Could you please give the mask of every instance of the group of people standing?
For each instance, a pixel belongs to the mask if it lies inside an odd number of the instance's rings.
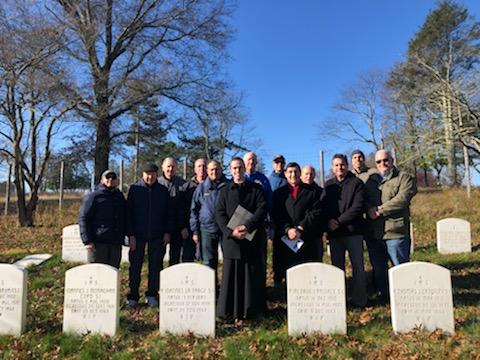
[[[275,156],[272,161],[273,171],[269,178],[256,170],[257,156],[249,151],[243,158],[235,157],[229,163],[230,181],[223,174],[221,164],[215,160],[197,159],[194,165],[195,176],[187,182],[176,175],[177,164],[170,156],[163,161],[160,176],[156,164],[147,164],[143,169],[141,179],[129,189],[126,201],[117,187],[116,174],[110,170],[105,171],[96,190],[85,196],[80,212],[79,221],[81,236],[89,255],[89,261],[109,264],[118,268],[120,264],[121,246],[128,235],[130,269],[128,303],[129,307],[138,307],[141,272],[146,248],[148,252],[148,287],[145,297],[149,306],[158,306],[159,274],[163,267],[166,245],[170,244],[170,265],[202,259],[203,263],[217,271],[219,243],[223,252],[222,276],[218,294],[217,317],[228,320],[251,318],[266,311],[267,237],[272,239],[274,283],[276,287],[283,287],[287,269],[298,264],[323,260],[323,235],[327,232],[333,265],[345,270],[345,255],[348,250],[353,272],[353,286],[349,296],[352,307],[364,307],[367,303],[367,289],[364,266],[363,243],[365,239],[373,270],[378,299],[383,302],[388,301],[388,261],[395,265],[409,261],[410,242],[409,233],[409,204],[416,191],[415,179],[394,166],[391,154],[383,149],[375,154],[376,170],[365,167],[365,156],[359,149],[352,153],[352,170],[348,171],[348,161],[345,155],[335,154],[332,159],[332,178],[327,181],[324,189],[315,183],[315,169],[309,165],[302,167],[296,162],[287,163],[282,155]],[[232,217],[236,217],[240,207],[249,214],[237,224],[232,225]]]

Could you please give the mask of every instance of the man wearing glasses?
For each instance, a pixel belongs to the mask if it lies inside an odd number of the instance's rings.
[[[417,190],[415,181],[413,177],[394,166],[394,161],[389,151],[379,150],[375,155],[375,160],[378,173],[370,176],[366,183],[367,213],[369,221],[369,225],[367,236],[367,245],[380,301],[388,302],[388,259],[392,262],[393,266],[404,263],[409,261],[410,253],[410,239],[409,235],[410,219],[409,205]]]
[[[100,183],[95,190],[84,197],[79,216],[80,235],[87,251],[87,258],[89,263],[101,263],[110,265],[119,268],[121,259],[121,248],[125,238],[126,232],[126,202],[124,196],[117,188],[117,176],[115,172],[111,170],[106,170],[101,177]]]

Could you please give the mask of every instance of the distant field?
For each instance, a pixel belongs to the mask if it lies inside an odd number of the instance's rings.
[[[128,267],[124,265],[121,272],[122,292],[119,334],[111,338],[98,336],[74,336],[61,334],[64,272],[75,265],[60,262],[61,240],[61,228],[76,222],[81,196],[66,198],[63,214],[58,213],[58,203],[54,196],[42,197],[37,214],[37,227],[17,229],[15,215],[0,216],[0,262],[12,262],[30,253],[48,252],[56,254],[53,259],[29,271],[28,294],[27,332],[18,339],[8,336],[0,336],[0,359],[7,359],[172,359],[208,359],[212,358],[247,359],[265,358],[270,359],[303,358],[347,359],[480,359],[480,223],[480,192],[475,190],[471,199],[467,199],[463,190],[421,192],[415,197],[412,208],[416,249],[412,260],[427,261],[439,264],[451,270],[454,295],[456,334],[450,338],[438,332],[428,333],[416,331],[403,335],[394,335],[391,330],[389,306],[375,306],[361,311],[347,310],[348,336],[327,336],[317,335],[292,339],[287,336],[286,305],[273,296],[271,270],[268,276],[269,313],[267,317],[235,327],[219,324],[216,339],[169,336],[161,337],[158,332],[158,312],[154,309],[129,310],[125,308],[128,276]],[[435,241],[435,222],[446,217],[459,217],[471,221],[473,250],[472,254],[441,255],[437,253]]]

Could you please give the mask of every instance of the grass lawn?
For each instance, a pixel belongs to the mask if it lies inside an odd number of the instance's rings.
[[[421,192],[415,197],[412,209],[415,238],[415,250],[412,260],[433,262],[450,269],[452,276],[456,332],[454,336],[443,335],[440,331],[430,333],[417,331],[402,335],[394,335],[391,327],[389,306],[375,306],[361,311],[347,310],[348,336],[325,336],[319,335],[291,338],[287,334],[286,305],[279,301],[269,301],[269,313],[266,317],[237,326],[217,325],[217,338],[197,338],[193,336],[160,336],[158,329],[158,310],[145,307],[133,310],[126,309],[128,267],[123,265],[121,271],[121,294],[120,331],[113,337],[104,337],[96,335],[76,336],[62,334],[64,272],[75,265],[60,262],[62,227],[76,222],[80,201],[73,199],[67,199],[62,216],[58,214],[58,206],[54,199],[42,202],[37,214],[37,227],[24,229],[16,228],[14,215],[0,216],[0,262],[13,262],[28,254],[50,252],[55,256],[46,263],[28,270],[28,285],[27,330],[21,337],[0,336],[0,359],[178,359],[214,358],[247,359],[251,358],[286,359],[324,358],[330,359],[480,359],[480,267],[479,244],[480,192],[474,190],[472,199],[467,199],[463,190]],[[468,254],[443,255],[437,254],[435,240],[435,221],[447,217],[459,217],[471,221],[473,252]],[[272,277],[269,269],[267,294],[271,294]]]

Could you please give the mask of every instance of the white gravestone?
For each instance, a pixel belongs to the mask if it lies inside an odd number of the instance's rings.
[[[44,262],[52,257],[52,255],[50,254],[32,254],[34,255],[29,255],[18,261],[13,264],[17,266],[18,267],[24,269],[26,269],[31,266],[38,265]]]
[[[335,333],[346,334],[347,329],[346,322],[346,306],[345,283],[344,272],[334,266],[321,263],[306,263],[291,268],[287,270],[287,297],[288,331],[289,335],[297,336],[314,332],[319,332],[325,334],[330,334]]]
[[[122,245],[121,263],[128,263],[129,261],[129,254],[130,248],[128,246]]]
[[[414,250],[414,228],[413,223],[410,223],[410,226],[409,231],[411,244],[410,245],[410,255],[413,254]]]
[[[19,336],[25,331],[26,317],[26,311],[27,275],[27,271],[11,264],[0,264],[0,335],[12,335]]]
[[[466,220],[454,218],[447,218],[437,222],[437,245],[438,251],[442,254],[447,254],[471,252],[471,234],[470,223]]]
[[[160,333],[187,334],[192,331],[195,335],[215,337],[215,271],[206,266],[192,263],[184,263],[169,267],[161,271],[160,275],[159,312],[159,319]]]
[[[108,335],[112,336],[117,332],[119,321],[119,286],[120,282],[119,273],[117,269],[108,265],[102,264],[89,264],[77,266],[65,272],[65,287],[63,331],[69,333],[84,334],[88,332]]]
[[[63,228],[62,235],[62,261],[78,262],[83,263],[88,263],[87,252],[83,243],[81,240],[80,235],[79,224],[75,224]]]
[[[429,331],[433,331],[438,328],[453,335],[454,331],[453,300],[450,271],[447,269],[438,265],[424,262],[411,262],[392,267],[389,271],[390,294],[392,326],[395,333],[401,333],[408,332],[414,329],[419,328]]]

